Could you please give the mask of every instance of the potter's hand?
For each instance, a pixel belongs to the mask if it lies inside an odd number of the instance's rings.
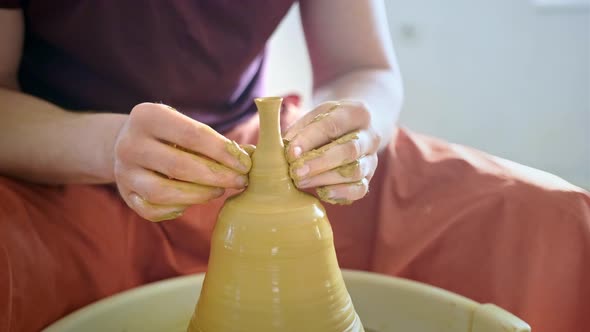
[[[159,221],[179,217],[188,206],[205,202],[223,195],[225,188],[243,188],[247,183],[247,173],[252,165],[248,154],[234,142],[229,140],[209,127],[186,116],[165,105],[144,103],[134,107],[125,123],[122,127],[115,142],[114,171],[117,186],[122,197],[128,205],[144,218],[153,221]]]
[[[368,191],[368,186],[377,166],[377,152],[380,142],[380,137],[371,126],[371,118],[369,112],[364,104],[352,101],[325,102],[297,121],[285,134],[285,139],[290,142],[287,147],[287,157],[290,163],[290,173],[298,188],[306,188],[317,187],[318,194],[322,200],[334,204],[348,204],[365,196]]]

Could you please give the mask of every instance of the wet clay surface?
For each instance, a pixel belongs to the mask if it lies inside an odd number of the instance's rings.
[[[244,192],[227,200],[219,215],[212,237],[209,265],[202,291],[188,330],[192,332],[258,331],[359,332],[364,330],[345,287],[336,257],[332,231],[323,206],[315,197],[297,190],[290,176],[279,126],[280,97],[256,99],[261,121],[259,142],[252,156],[252,168],[249,174],[250,184]]]

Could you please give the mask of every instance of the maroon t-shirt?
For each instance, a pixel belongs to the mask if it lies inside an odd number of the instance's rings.
[[[0,8],[23,8],[26,22],[26,34],[19,79],[23,91],[53,102],[67,109],[127,113],[136,104],[142,102],[162,102],[173,106],[184,113],[221,131],[225,131],[253,112],[252,98],[263,93],[264,50],[266,42],[295,0],[109,0],[0,0]]]

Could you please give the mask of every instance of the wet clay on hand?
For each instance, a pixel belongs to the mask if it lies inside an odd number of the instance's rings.
[[[323,207],[315,197],[297,190],[289,175],[289,169],[280,132],[279,117],[282,98],[256,98],[260,119],[260,133],[258,145],[252,156],[252,168],[249,175],[249,186],[244,192],[227,200],[219,215],[212,237],[209,264],[202,291],[189,327],[188,332],[267,332],[271,331],[342,332],[360,332],[363,328],[346,289],[336,257],[332,231]]]

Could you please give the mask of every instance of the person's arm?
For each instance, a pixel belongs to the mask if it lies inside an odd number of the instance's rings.
[[[313,71],[313,83],[314,103],[319,104],[326,101],[353,100],[365,103],[371,114],[373,125],[381,137],[381,148],[389,143],[399,116],[403,98],[403,89],[401,75],[392,44],[383,0],[305,0],[300,2],[301,17]]]
[[[81,114],[67,111],[49,103],[19,91],[17,75],[23,41],[23,19],[21,10],[0,10],[0,175],[13,177],[32,182],[50,184],[81,183],[91,184],[115,182],[123,200],[142,217],[154,221],[172,219],[179,216],[189,206],[206,202],[222,195],[226,188],[242,189],[247,183],[246,173],[250,170],[251,162],[248,152],[205,125],[186,116],[166,105],[145,103],[135,106],[129,115],[102,113],[91,113]]]
[[[17,76],[22,50],[24,31],[24,22],[22,10],[0,10],[0,174],[33,182],[51,184],[74,183],[105,183],[114,181],[112,161],[114,141],[118,131],[126,119],[126,115],[110,114],[78,114],[66,111],[52,104],[19,91]]]
[[[319,187],[320,197],[329,202],[346,203],[362,198],[368,190],[368,185],[377,165],[377,152],[390,143],[395,132],[402,101],[402,89],[401,76],[391,42],[383,2],[379,0],[301,0],[300,5],[301,17],[313,70],[314,101],[319,105],[294,124],[286,133],[286,139],[290,141],[287,154],[291,162],[292,175],[300,188]],[[313,155],[307,154],[311,150],[316,150]],[[340,139],[339,143],[326,144]]]

